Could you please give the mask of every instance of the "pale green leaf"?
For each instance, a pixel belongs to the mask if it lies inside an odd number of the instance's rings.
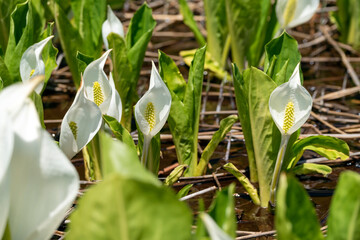
[[[332,172],[332,168],[326,165],[317,164],[313,163],[305,163],[294,167],[288,171],[291,172],[297,175],[312,174],[321,174],[325,176],[326,176]]]

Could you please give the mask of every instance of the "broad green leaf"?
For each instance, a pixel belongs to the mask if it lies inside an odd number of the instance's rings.
[[[125,144],[130,148],[136,151],[136,147],[132,137],[128,131],[114,118],[110,116],[104,115],[103,114],[103,118],[113,133],[116,138]]]
[[[360,221],[360,177],[358,173],[349,171],[345,172],[341,173],[338,184],[331,202],[329,216],[327,224],[328,224],[327,239],[330,240],[360,240],[360,227],[359,229]]]
[[[248,85],[249,81],[244,82],[244,76],[240,72],[240,71],[236,65],[237,64],[233,64],[233,78],[234,84],[236,105],[237,107],[239,119],[241,123],[243,133],[246,140],[245,144],[247,152],[250,172],[250,178],[252,182],[257,182],[258,178],[255,158],[254,151],[251,129],[252,129],[252,123],[250,122],[249,109],[249,101],[248,97],[249,87]],[[243,72],[245,76],[249,75],[249,70]]]
[[[253,186],[248,178],[241,172],[231,163],[228,163],[223,166],[224,169],[236,177],[238,180],[243,186],[248,193],[254,204],[259,205],[260,205],[260,201],[257,189]]]
[[[11,15],[10,21],[10,25],[9,38],[7,48],[4,59],[6,65],[11,78],[10,83],[21,81],[19,69],[21,57],[28,47],[39,41],[41,32],[44,25],[44,21],[33,8],[32,4],[27,1],[17,5],[14,11]],[[5,81],[5,86],[7,86],[8,81]]]
[[[124,39],[119,35],[115,33],[110,33],[107,38],[109,44],[109,48],[114,50],[111,52],[111,56],[113,67],[113,75],[115,86],[121,98],[123,104],[122,123],[128,131],[130,131],[132,114],[133,103],[133,99],[137,83],[137,80],[134,76],[133,69],[129,62],[127,55],[127,51],[126,46]]]
[[[159,71],[161,75],[162,79],[166,80],[167,79],[171,79],[171,81],[166,81],[168,89],[171,91],[178,97],[180,101],[183,101],[186,87],[186,82],[180,72],[174,61],[168,56],[166,54],[159,50],[158,55],[159,53]]]
[[[297,175],[310,174],[321,174],[325,176],[326,176],[332,172],[332,168],[326,165],[317,164],[313,163],[305,163],[294,167],[288,171],[290,172]]]
[[[33,101],[37,111],[38,112],[39,120],[43,128],[46,129],[44,122],[44,112],[42,98],[40,95],[35,92],[33,92],[30,97],[31,97],[32,101]]]
[[[358,29],[360,28],[360,17],[359,19],[360,11],[360,2],[357,0],[337,0],[336,4],[338,8],[337,11],[332,13],[332,16],[336,23],[338,29],[340,33],[340,40],[345,43],[352,45],[355,49],[360,50],[360,33]]]
[[[72,74],[73,81],[77,87],[80,85],[81,77],[81,72],[78,66],[78,61],[76,57],[78,51],[87,56],[94,58],[98,58],[100,56],[102,48],[101,27],[105,17],[106,1],[86,0],[77,0],[71,1],[71,9],[74,14],[74,19],[68,19],[67,9],[63,9],[68,5],[63,5],[61,0],[53,0],[52,5],[57,31],[59,35],[62,48],[66,58],[66,60]]]
[[[221,67],[220,62],[221,59],[218,59],[218,61],[214,60],[214,59],[209,51],[206,51],[204,69],[213,72],[217,78],[222,79],[227,79],[227,81],[231,81],[231,76]],[[196,49],[192,49],[194,50],[189,50],[181,51],[180,54],[187,65],[190,66],[193,58],[196,51]]]
[[[265,50],[265,46],[273,37],[276,33],[278,24],[274,5],[273,1],[263,0],[261,3],[260,15],[258,16],[259,20],[257,27],[257,31],[249,50],[247,53],[247,59],[250,66],[258,66],[259,63],[264,54]]]
[[[341,160],[345,160],[349,158],[349,147],[346,142],[337,138],[332,137],[328,136],[323,136],[319,135],[317,136],[313,136],[298,140],[294,144],[292,148],[292,157],[289,162],[284,162],[284,167],[285,165],[289,169],[295,166],[303,154],[305,150],[310,150],[315,152],[322,156],[326,157],[330,160],[334,160],[340,158]]]
[[[204,64],[205,58],[206,46],[197,50],[194,56],[190,69],[188,83],[186,84],[184,96],[183,100],[180,99],[183,91],[183,83],[176,65],[172,64],[168,57],[163,53],[159,54],[160,68],[160,75],[168,87],[172,98],[171,108],[168,120],[169,127],[172,134],[174,143],[176,147],[177,158],[180,164],[185,164],[189,166],[184,176],[194,176],[198,160],[197,153],[197,142],[199,126],[200,105],[202,88]],[[177,89],[178,94],[180,92],[180,97],[173,91]],[[168,72],[174,72],[171,74]]]
[[[79,72],[83,75],[84,72],[86,67],[93,61],[96,60],[93,57],[89,56],[78,51],[76,54],[76,56],[78,67]]]
[[[206,41],[202,34],[197,26],[196,22],[193,17],[193,14],[191,10],[188,5],[186,0],[179,0],[179,6],[181,14],[182,14],[184,23],[189,27],[194,34],[195,37],[200,47],[204,46],[206,43]]]
[[[134,240],[138,239],[155,240],[168,240],[170,235],[172,240],[186,240],[191,239],[191,233],[192,215],[185,203],[179,201],[174,193],[169,189],[165,187],[156,185],[136,179],[129,178],[119,174],[113,174],[95,186],[91,188],[79,202],[77,210],[72,214],[70,228],[66,238],[70,240],[75,239],[86,239],[90,240],[107,239],[111,239]],[[141,166],[135,170],[140,170]]]
[[[44,48],[42,54],[42,58],[44,62],[45,66],[45,81],[44,88],[45,88],[53,70],[57,67],[56,58],[58,53],[58,49],[54,47],[52,43],[48,43]],[[45,39],[47,37],[51,36],[53,33],[53,29],[54,23],[49,23],[48,22],[47,27],[45,30],[42,34],[41,39]]]
[[[203,151],[200,160],[196,169],[196,175],[200,175],[204,174],[205,171],[210,159],[217,147],[220,142],[224,139],[226,135],[231,129],[234,123],[238,121],[238,116],[234,115],[231,115],[221,120],[219,129],[214,133],[210,141]]]
[[[301,58],[300,52],[298,50],[298,45],[296,40],[289,35],[284,31],[280,37],[274,39],[266,45],[265,50],[265,58],[264,71],[279,85],[284,82],[287,82],[291,76],[297,64],[300,62]],[[279,73],[287,63],[285,78],[287,80],[278,81],[275,77],[277,73]]]
[[[305,190],[299,182],[292,176],[287,177],[284,173],[280,178],[279,187],[277,191],[277,198],[275,218],[275,224],[277,232],[277,239],[281,240],[296,239],[302,240],[303,239],[310,239],[315,240],[324,238],[320,230],[320,225],[317,219],[316,213],[312,203],[309,198]]]
[[[101,49],[102,43],[102,30],[101,32],[102,25],[105,20],[106,16],[106,1],[90,0],[71,0],[71,6],[74,16],[74,23],[79,33],[81,38],[86,41],[83,41],[84,47],[89,48]]]
[[[103,178],[105,179],[110,176],[114,173],[117,173],[127,178],[137,180],[151,184],[157,186],[161,185],[160,181],[156,178],[148,171],[141,165],[135,150],[129,147],[125,144],[120,142],[113,139],[107,134],[102,132],[100,135],[100,147],[101,151],[102,169]]]
[[[251,67],[248,73],[244,75],[245,84],[248,84],[248,89],[249,119],[252,126],[251,131],[255,158],[260,190],[260,199],[262,207],[267,207],[271,180],[272,179],[273,169],[280,143],[280,134],[273,121],[270,114],[268,104],[271,92],[276,88],[276,84],[265,74],[261,70]]]
[[[26,1],[24,0],[0,0],[0,46],[5,53],[6,50],[9,36],[10,26],[10,18],[11,14],[15,8],[16,4]]]
[[[209,214],[215,221],[220,228],[230,236],[234,239],[236,235],[235,232],[237,228],[235,217],[235,208],[234,199],[233,195],[235,190],[235,184],[232,184],[227,187],[217,192],[214,200],[209,208]]]
[[[167,177],[164,182],[164,185],[169,186],[173,185],[173,184],[179,180],[179,179],[183,174],[187,166],[188,165],[180,165],[173,169],[173,170]]]
[[[212,57],[217,62],[221,63],[222,56],[227,39],[228,35],[228,28],[226,16],[226,11],[225,0],[220,0],[216,1],[210,0],[204,0],[204,8],[206,19],[207,40],[208,50]]]
[[[257,35],[258,30],[264,20],[261,20],[268,17],[263,13],[267,12],[263,9],[268,9],[268,0],[227,0],[226,3],[227,20],[229,28],[229,32],[231,37],[231,45],[233,60],[240,69],[243,70],[245,63],[245,59],[251,46],[255,40]]]
[[[206,46],[198,49],[195,54],[192,62],[190,68],[188,82],[186,88],[184,100],[184,106],[190,120],[191,120],[190,125],[191,133],[193,137],[192,157],[190,162],[185,162],[189,167],[187,170],[186,175],[193,175],[196,170],[197,158],[197,142],[199,127],[199,123],[201,104],[201,98],[203,78],[204,64],[205,58]],[[170,116],[172,111],[177,111],[177,109],[171,109]],[[191,136],[182,136],[188,138]],[[186,127],[189,128],[189,126]]]
[[[193,185],[194,184],[187,184],[189,185],[185,185],[177,194],[177,196],[179,199],[186,196],[186,194],[187,196],[189,192]]]
[[[11,85],[12,81],[9,71],[2,57],[0,55],[0,78],[3,80],[1,81],[3,86],[6,86]],[[2,88],[2,87],[0,88],[1,90]]]

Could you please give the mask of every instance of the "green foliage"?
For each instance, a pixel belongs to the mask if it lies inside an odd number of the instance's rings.
[[[43,90],[44,90],[50,77],[53,70],[57,67],[56,58],[58,53],[58,49],[53,46],[52,43],[48,43],[44,48],[42,54],[42,58],[44,62],[45,66],[45,82]],[[44,39],[52,35],[53,31],[54,23],[49,23],[48,22],[47,27],[44,31],[41,36],[41,39]]]
[[[78,51],[85,55],[86,55],[95,59],[99,57],[102,49],[101,28],[103,22],[104,22],[106,14],[106,1],[88,0],[75,0],[71,1],[71,9],[74,14],[74,19],[69,19],[66,13],[69,9],[64,9],[65,5],[61,4],[62,1],[58,0],[51,0],[51,9],[54,14],[55,21],[60,40],[66,59],[67,63],[70,68],[74,82],[77,87],[80,85],[81,75],[76,56]]]
[[[227,187],[217,192],[215,197],[208,210],[208,213],[220,228],[226,233],[233,238],[237,235],[235,234],[236,228],[235,213],[234,198],[233,196],[235,188],[235,184],[232,184]],[[205,230],[203,221],[199,216],[198,220],[197,226],[198,224],[196,235],[197,239],[208,239],[207,237],[209,236]],[[199,207],[200,211],[203,212],[203,207]]]
[[[320,226],[316,217],[315,210],[306,192],[298,181],[294,177],[282,175],[277,195],[277,204],[275,218],[275,222],[278,240],[287,239],[325,239],[320,230]],[[358,227],[360,223],[360,175],[354,172],[346,171],[340,174],[340,178],[330,205],[327,236],[326,239],[333,240],[341,240],[350,239],[355,240],[360,239],[360,231]]]
[[[229,116],[221,121],[219,130],[213,135],[212,139],[204,151],[198,164],[197,148],[201,97],[206,47],[204,47],[197,50],[191,64],[188,82],[187,85],[173,60],[161,51],[159,53],[159,68],[161,77],[167,85],[171,94],[172,102],[168,122],[173,138],[179,163],[188,165],[189,166],[184,176],[193,176],[202,175],[205,171],[210,158],[217,146],[222,140],[237,120],[237,116]]]
[[[142,167],[135,151],[119,141],[114,140],[109,136],[104,133],[100,133],[100,139],[104,180],[88,190],[83,198],[79,201],[77,210],[72,214],[71,219],[70,230],[66,237],[69,239],[81,239],[79,238],[92,239],[168,239],[171,235],[173,239],[190,239],[192,217],[189,209],[184,203],[180,202],[174,193],[169,189],[165,187],[149,172]]]
[[[169,186],[173,185],[174,183],[178,181],[181,176],[182,176],[187,166],[185,165],[179,165],[167,176],[164,182],[164,185]]]
[[[345,160],[349,158],[349,147],[345,141],[332,137],[328,136],[324,136],[318,135],[320,136],[312,136],[296,141],[293,145],[291,150],[290,157],[285,161],[283,166],[289,169],[295,166],[303,154],[305,150],[310,150],[315,152],[331,160],[335,160],[338,158]]]
[[[276,23],[275,21],[271,21],[271,14],[273,10],[271,8],[271,1],[265,0],[235,0],[231,1],[225,1],[226,3],[227,20],[231,37],[231,45],[233,60],[240,69],[241,71],[245,65],[245,58],[247,58],[250,66],[256,66],[258,63],[262,55],[264,45],[273,37],[272,33]],[[272,34],[266,34],[268,30]]]
[[[342,42],[352,45],[356,50],[360,51],[360,30],[359,32],[360,26],[360,0],[337,0],[336,2],[338,9],[337,11],[332,13],[333,20],[336,22],[337,28],[341,34],[340,38]]]
[[[228,163],[223,166],[224,169],[236,177],[238,181],[242,184],[252,200],[256,205],[260,205],[260,200],[257,189],[251,183],[247,177],[241,172],[231,163]]]
[[[104,115],[103,114],[103,118],[111,130],[115,137],[115,138],[119,140],[125,144],[130,148],[136,151],[136,147],[132,137],[128,131],[114,118],[110,116]]]
[[[189,185],[185,185],[177,194],[177,196],[179,199],[186,196],[189,192],[193,185],[194,184],[187,184]]]
[[[360,240],[360,230],[358,226],[360,225],[360,175],[354,172],[347,171],[342,173],[341,173],[335,193],[331,202],[330,211],[328,221],[328,240],[343,240],[347,239]]]
[[[324,239],[320,230],[320,225],[317,219],[315,210],[306,192],[299,182],[293,177],[286,177],[286,175],[281,175],[279,186],[277,193],[277,202],[276,207],[275,222],[277,233],[277,239],[281,240],[284,239]]]
[[[309,163],[305,163],[294,167],[291,169],[289,171],[297,175],[312,174],[314,173],[319,174],[326,176],[332,172],[332,168],[328,166],[319,164]]]
[[[122,123],[129,132],[131,129],[131,121],[134,101],[137,101],[136,97],[137,95],[136,88],[147,46],[151,38],[156,22],[152,17],[152,10],[144,3],[136,12],[131,20],[125,39],[118,35],[119,34],[112,33],[108,35],[109,48],[113,49],[111,56],[114,68],[113,69],[113,75],[116,88],[121,98],[123,105]]]
[[[91,62],[95,60],[94,58],[81,53],[82,52],[77,52],[76,57],[79,71],[82,73],[84,73],[85,69]]]
[[[198,27],[197,26],[196,22],[193,17],[193,14],[191,10],[188,5],[186,0],[179,0],[179,5],[180,11],[184,19],[184,22],[193,32],[197,41],[201,47],[205,45],[206,44],[206,40],[205,39],[202,35]]]

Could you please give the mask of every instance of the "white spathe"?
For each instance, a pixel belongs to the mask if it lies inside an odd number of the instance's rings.
[[[96,104],[85,97],[84,88],[83,81],[76,95],[74,101],[65,115],[62,122],[61,126],[60,141],[59,140],[60,147],[67,156],[70,159],[78,153],[84,146],[88,144],[97,133],[102,125],[102,114],[99,108]],[[70,126],[72,122],[76,127],[76,138]]]
[[[107,9],[107,21],[106,19],[102,26],[102,35],[104,44],[106,49],[109,49],[109,46],[107,38],[110,33],[115,33],[121,36],[122,37],[124,37],[124,31],[123,26],[121,22],[115,15],[110,6],[108,4]]]
[[[64,217],[76,196],[79,188],[79,178],[75,169],[50,136],[41,126],[35,106],[31,100],[25,94],[30,94],[35,87],[33,80],[23,84],[15,84],[3,90],[0,94],[0,124],[1,132],[0,149],[11,149],[2,153],[0,164],[5,173],[0,171],[0,179],[1,201],[0,220],[0,236],[2,236],[4,227],[4,218],[8,220],[12,239],[42,240],[49,239]],[[11,153],[9,161],[6,168],[6,163],[9,159],[9,153]],[[14,98],[16,101],[7,101]],[[3,188],[4,182],[7,187]]]
[[[28,81],[32,78],[39,75],[44,75],[45,73],[45,65],[42,58],[42,52],[47,43],[55,36],[49,36],[43,40],[30,46],[24,53],[20,61],[20,75],[23,82],[27,82]],[[34,90],[39,94],[40,94],[43,88],[44,84],[43,82]]]
[[[100,58],[95,60],[89,64],[86,68],[84,72],[83,79],[84,83],[85,97],[94,102],[96,101],[96,95],[94,99],[94,95],[94,84],[96,82],[100,85],[101,93],[103,97],[103,102],[98,106],[103,114],[106,114],[108,110],[111,101],[112,91],[109,81],[103,69],[107,58],[112,49],[110,49],[103,54]]]
[[[152,62],[152,70],[151,72],[149,89],[143,96],[135,105],[135,118],[137,122],[140,129],[145,136],[153,137],[161,130],[165,123],[168,117],[170,111],[171,103],[171,95],[167,87],[161,78],[155,66],[154,62]],[[155,119],[155,124],[152,130],[148,121],[145,116],[145,111],[147,107],[148,103],[152,103],[154,107]]]
[[[291,127],[286,134],[289,135],[290,135],[300,128],[307,120],[310,114],[312,107],[312,98],[308,91],[301,85],[300,76],[299,70],[300,64],[298,64],[288,82],[285,83],[279,86],[271,93],[269,101],[269,107],[270,113],[275,123],[282,134],[286,133],[283,129],[285,115],[285,111],[287,104],[291,101],[294,105],[294,123]]]
[[[113,80],[112,74],[110,71],[109,80],[109,81],[112,91],[111,99],[108,110],[106,114],[114,118],[119,122],[120,122],[122,115],[122,104],[120,96],[115,87],[114,78]]]
[[[276,15],[282,29],[292,28],[302,24],[310,20],[316,11],[319,5],[319,0],[278,0],[276,4]]]

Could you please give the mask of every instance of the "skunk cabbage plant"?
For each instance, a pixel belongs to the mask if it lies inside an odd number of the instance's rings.
[[[64,217],[76,196],[79,187],[78,176],[76,170],[57,146],[51,137],[41,126],[34,104],[28,97],[44,78],[39,76],[23,84],[14,84],[4,89],[0,94],[0,130],[1,134],[0,143],[1,154],[0,167],[0,201],[1,205],[0,216],[0,237],[7,239],[49,239]]]
[[[34,44],[27,49],[22,56],[20,62],[20,73],[22,81],[25,82],[29,81],[32,78],[39,75],[44,75],[45,73],[45,66],[44,62],[42,58],[42,52],[47,43],[54,37],[50,36],[39,42]],[[36,90],[35,88],[36,93],[40,94],[43,88],[44,84],[44,82],[42,82],[37,86]]]
[[[158,72],[154,63],[152,61],[152,70],[151,72],[149,89],[137,103],[135,106],[135,118],[137,122],[140,129],[144,136],[144,140],[142,156],[141,162],[146,166],[146,161],[149,147],[151,139],[161,130],[165,123],[168,117],[170,111],[171,103],[171,96],[169,91],[167,87],[161,78]]]
[[[121,36],[122,37],[124,37],[124,31],[123,26],[121,22],[116,16],[109,5],[108,4],[107,11],[107,20],[103,23],[102,28],[102,36],[104,44],[106,49],[109,49],[109,44],[107,38],[110,33],[115,33]]]
[[[319,0],[278,0],[276,4],[276,13],[278,21],[282,29],[292,28],[296,26],[300,25],[310,20],[315,12],[319,5]]]
[[[304,124],[308,118],[310,114],[312,106],[312,98],[306,89],[301,85],[299,69],[300,64],[298,64],[288,82],[284,83],[279,86],[271,93],[269,101],[269,107],[270,113],[281,134],[281,140],[280,149],[278,153],[271,184],[271,193],[270,200],[271,204],[275,204],[275,194],[282,163],[290,136]]]
[[[78,153],[85,145],[89,143],[99,130],[101,126],[102,122],[102,114],[99,108],[96,104],[85,97],[83,84],[82,84],[75,97],[74,101],[65,115],[62,122],[61,126],[60,143],[60,147],[64,152],[67,156],[70,159]]]

